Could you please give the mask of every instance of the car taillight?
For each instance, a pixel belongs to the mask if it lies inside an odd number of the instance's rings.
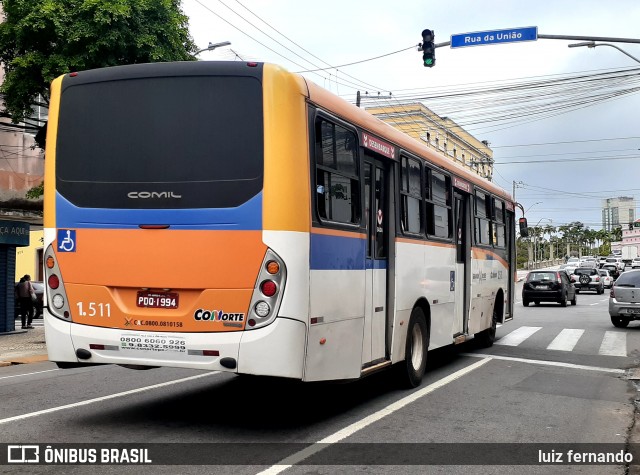
[[[611,298],[615,298],[614,288],[613,286],[611,287],[610,296]]]
[[[557,283],[561,283],[561,279],[560,274],[559,272],[556,273]]]
[[[600,277],[598,276],[597,277],[596,275],[595,280],[597,283],[600,279]]]

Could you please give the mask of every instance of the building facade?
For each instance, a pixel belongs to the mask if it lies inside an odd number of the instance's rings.
[[[610,232],[615,228],[622,227],[623,230],[628,229],[630,224],[636,220],[636,200],[632,197],[617,197],[602,200],[602,228]]]
[[[437,150],[446,156],[483,177],[492,180],[494,163],[493,154],[487,141],[481,141],[474,137],[448,117],[441,117],[421,103],[410,103],[384,106],[366,107],[367,112],[421,142]]]
[[[34,231],[42,233],[42,199],[27,199],[26,194],[28,190],[40,184],[43,180],[44,168],[44,152],[35,145],[35,128],[26,131],[22,124],[12,124],[10,119],[2,117],[0,121],[0,333],[15,331],[14,312],[14,285],[19,275],[29,274],[36,278],[42,275],[41,266],[37,256],[42,254],[42,245],[37,235],[31,236]],[[39,118],[46,118],[46,108],[37,107],[34,113]],[[0,67],[0,85],[4,79],[4,67]],[[0,108],[4,110],[4,105],[0,96]],[[0,8],[0,20],[3,12]]]

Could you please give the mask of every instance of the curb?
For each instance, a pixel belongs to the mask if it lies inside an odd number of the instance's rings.
[[[13,358],[7,361],[0,361],[0,367],[23,364],[28,364],[32,363],[45,362],[49,361],[48,354],[39,354],[41,355],[36,355],[23,357]]]

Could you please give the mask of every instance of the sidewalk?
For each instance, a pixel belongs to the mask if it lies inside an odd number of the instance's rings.
[[[0,366],[7,366],[15,364],[22,364],[48,361],[46,346],[45,341],[44,326],[37,326],[33,329],[27,330],[18,330],[17,332],[9,334],[0,334]],[[20,329],[19,324],[15,328]]]

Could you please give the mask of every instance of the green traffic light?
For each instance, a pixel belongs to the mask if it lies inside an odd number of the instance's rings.
[[[428,59],[424,60],[424,65],[427,66],[432,66],[434,62],[433,63],[433,59]]]

